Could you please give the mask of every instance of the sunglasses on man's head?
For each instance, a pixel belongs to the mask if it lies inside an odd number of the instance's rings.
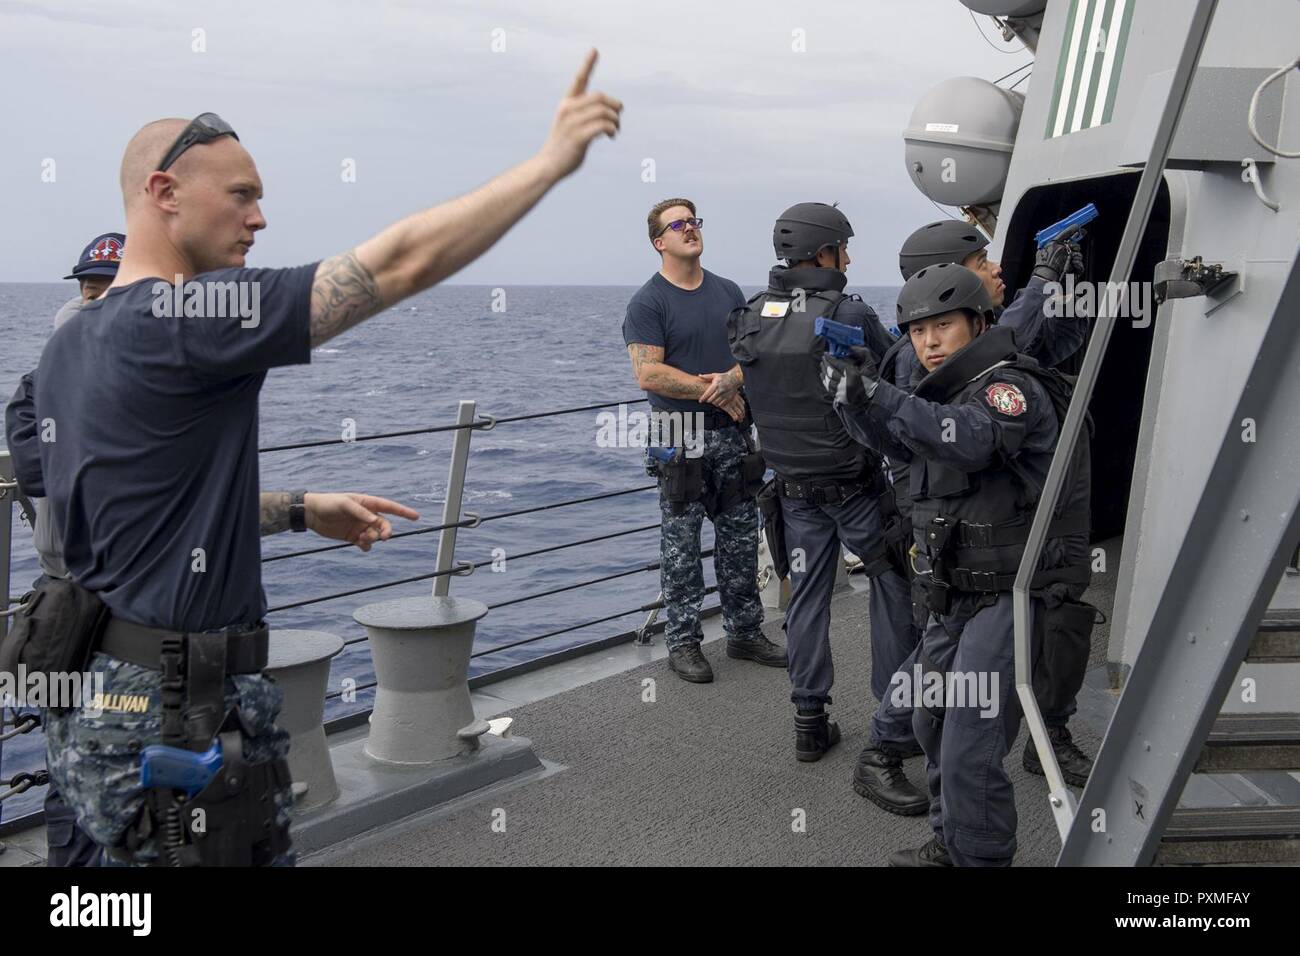
[[[221,136],[229,135],[238,140],[238,136],[230,125],[216,114],[208,112],[195,117],[185,128],[166,153],[156,171],[164,172],[178,160],[181,155],[193,145],[210,142]]]
[[[691,217],[693,218],[680,219],[669,223],[663,228],[659,234],[661,236],[670,229],[674,231],[679,232],[688,226],[697,229],[701,229],[704,221],[700,218]]]

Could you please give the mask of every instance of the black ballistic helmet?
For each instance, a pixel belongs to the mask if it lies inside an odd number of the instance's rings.
[[[940,263],[960,264],[967,256],[988,246],[988,241],[978,228],[965,222],[951,219],[945,219],[919,228],[906,239],[899,253],[900,270],[904,279],[908,280],[919,270],[927,266]]]
[[[900,293],[897,302],[897,327],[904,332],[912,321],[957,310],[963,310],[983,318],[989,327],[995,323],[994,309],[981,277],[963,266],[945,262],[923,268],[908,279]]]
[[[820,249],[828,245],[840,245],[855,234],[845,215],[832,205],[821,203],[799,203],[787,209],[776,221],[772,235],[776,258],[794,262],[814,259]]]

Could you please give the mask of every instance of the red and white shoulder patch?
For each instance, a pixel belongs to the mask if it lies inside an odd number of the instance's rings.
[[[1000,382],[989,386],[986,390],[985,397],[988,404],[998,412],[1009,417],[1015,417],[1024,413],[1027,409],[1027,402],[1023,393],[1016,385],[1004,382]]]

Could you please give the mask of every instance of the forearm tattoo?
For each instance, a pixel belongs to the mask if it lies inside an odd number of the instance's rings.
[[[261,492],[259,496],[260,506],[260,527],[262,536],[288,531],[290,527],[290,515],[291,493],[287,492]]]

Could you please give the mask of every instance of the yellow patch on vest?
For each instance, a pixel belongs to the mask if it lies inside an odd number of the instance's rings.
[[[761,313],[762,317],[784,317],[789,310],[790,304],[788,301],[769,301],[764,304]]]

